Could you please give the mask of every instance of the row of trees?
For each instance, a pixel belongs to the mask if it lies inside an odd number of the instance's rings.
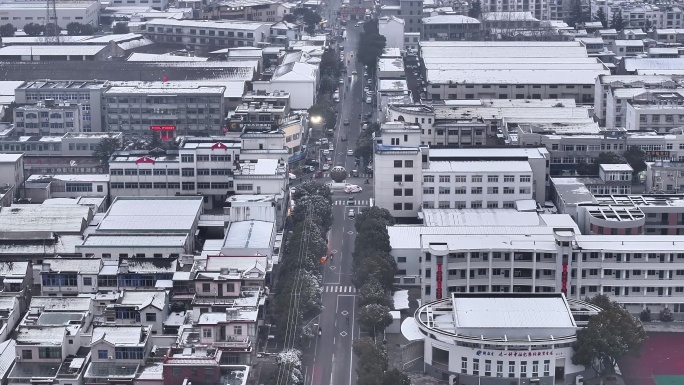
[[[315,117],[319,117],[323,119],[325,125],[324,129],[326,130],[330,129],[334,130],[336,125],[337,114],[336,110],[332,104],[323,100],[319,100],[319,102],[308,109],[308,114],[311,118]]]
[[[299,348],[316,335],[310,321],[322,310],[321,295],[321,286],[322,270],[320,266],[321,258],[327,255],[327,244],[326,235],[332,224],[332,199],[330,191],[325,185],[315,182],[307,182],[298,186],[294,194],[296,205],[289,220],[294,226],[288,238],[279,268],[278,288],[274,300],[275,321],[276,329],[275,336],[280,341],[285,341],[286,335],[294,336],[294,346]],[[297,313],[288,317],[293,306]]]
[[[321,57],[321,61],[319,65],[319,70],[321,77],[320,90],[324,93],[328,93],[332,94],[338,86],[338,80],[341,76],[340,63],[339,59],[333,49],[327,49]]]
[[[635,176],[640,173],[646,170],[646,164],[645,162],[646,156],[645,152],[636,146],[630,146],[621,156],[613,152],[604,152],[600,153],[593,163],[579,162],[576,166],[575,170],[578,175],[599,175],[599,164],[629,164],[632,168]]]
[[[391,249],[388,232],[386,227],[394,224],[394,220],[389,211],[374,206],[365,210],[356,217],[355,224],[356,236],[353,256],[353,271],[352,280],[360,293],[359,297],[360,303],[359,320],[361,329],[375,335],[391,324],[392,320],[390,313],[393,307],[392,294],[397,265],[390,253]]]
[[[384,344],[376,343],[372,338],[362,338],[354,341],[353,348],[354,352],[358,358],[357,375],[358,375],[357,384],[360,385],[411,385],[410,378],[400,371],[396,369],[388,370],[388,356]]]
[[[62,29],[55,24],[51,23],[44,25],[36,23],[29,23],[23,26],[23,30],[28,36],[35,37],[40,36],[45,34],[46,30],[50,31],[53,30],[57,33],[60,33]],[[90,24],[84,24],[76,22],[71,22],[66,26],[67,34],[71,36],[85,36],[92,35],[96,32],[96,28]],[[14,25],[8,23],[0,26],[0,37],[14,37],[17,29]],[[128,33],[129,29],[125,23],[117,23],[114,28],[113,33]]]
[[[363,30],[360,35],[357,52],[357,59],[369,68],[370,72],[374,70],[377,64],[377,60],[382,53],[386,46],[386,38],[379,33],[378,20],[374,19],[365,22],[363,25]]]

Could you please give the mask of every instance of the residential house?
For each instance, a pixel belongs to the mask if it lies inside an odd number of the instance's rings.
[[[140,325],[149,326],[152,334],[161,334],[163,330],[163,324],[168,314],[169,301],[167,291],[124,291],[119,294],[114,303],[108,305],[104,314],[108,325]]]
[[[46,296],[74,296],[78,294],[89,293],[94,293],[98,291],[97,281],[98,275],[102,267],[102,259],[74,258],[53,258],[51,259],[45,259],[41,265],[40,278],[41,295]]]
[[[132,382],[139,370],[146,362],[152,349],[152,344],[150,340],[152,326],[118,326],[114,327],[104,326],[98,326],[93,329],[92,340],[90,347],[92,354],[92,361],[88,367],[84,376],[86,384],[113,384],[117,382]]]

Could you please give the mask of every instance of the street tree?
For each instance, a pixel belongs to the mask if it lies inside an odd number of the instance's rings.
[[[326,93],[331,94],[336,90],[338,83],[338,81],[336,77],[332,74],[325,74],[321,76],[320,85],[320,89],[322,93]]]
[[[290,13],[289,14],[285,14],[283,18],[283,21],[290,23],[295,23],[297,20],[296,16],[294,14]]]
[[[378,33],[368,34],[364,32],[360,36],[357,54],[357,58],[372,71],[375,69],[378,57],[381,55],[386,46],[386,37]]]
[[[286,276],[280,278],[278,285],[278,294],[275,298],[275,312],[281,316],[276,317],[277,330],[284,335],[287,329],[280,326],[286,326],[288,322],[288,315],[291,309],[293,312],[295,308],[301,313],[296,315],[300,320],[309,319],[319,313],[322,309],[321,298],[321,286],[319,277],[302,269],[298,269],[292,271]],[[302,326],[302,322],[297,322]],[[297,306],[293,307],[296,302]]]
[[[394,225],[395,223],[394,217],[392,215],[387,209],[381,208],[377,206],[373,206],[368,208],[361,213],[356,217],[355,223],[355,227],[358,232],[361,225],[367,220],[373,219],[378,221],[382,223],[384,227]]]
[[[23,28],[23,32],[32,37],[39,36],[43,34],[45,30],[44,26],[40,24],[34,23],[27,23]]]
[[[645,161],[646,157],[646,153],[640,148],[636,146],[629,146],[623,154],[623,156],[626,161],[632,168],[635,176],[642,172],[646,170],[647,167]]]
[[[292,213],[292,220],[296,223],[302,223],[307,219],[312,221],[322,228],[320,230],[326,233],[332,225],[332,207],[329,202],[325,197],[314,195],[309,195],[301,198],[297,203]],[[307,217],[307,213],[310,208],[312,212],[311,215]]]
[[[369,218],[356,227],[357,235],[355,242],[355,248],[354,253],[360,252],[363,250],[376,250],[382,252],[389,253],[391,249],[389,238],[385,225],[381,220],[373,218]]]
[[[384,374],[388,367],[388,359],[386,350],[384,344],[375,343],[372,338],[365,337],[353,341],[353,353],[359,358],[356,371],[358,376],[357,385],[377,385],[384,376]]]
[[[411,385],[411,380],[406,374],[395,368],[385,372],[383,378],[382,385]]]
[[[372,253],[367,255],[360,259],[355,259],[353,268],[352,281],[355,286],[360,289],[369,281],[373,279],[378,281],[386,292],[390,292],[393,288],[394,284],[394,278],[397,268],[396,262],[392,256],[387,253],[372,251]]]
[[[591,302],[603,309],[599,314],[591,317],[586,327],[577,331],[577,340],[573,347],[574,353],[572,360],[573,364],[593,368],[599,376],[612,373],[618,359],[627,355],[638,356],[647,337],[642,322],[617,303],[613,302],[604,294],[593,298]]]
[[[325,186],[324,184],[313,181],[308,181],[310,182],[305,182],[297,186],[293,195],[294,201],[299,201],[303,196],[313,195],[320,196],[324,198],[332,205],[332,195],[329,187]]]
[[[105,172],[108,171],[109,165],[109,160],[113,154],[115,152],[121,149],[122,146],[120,141],[118,139],[109,137],[104,137],[98,144],[95,149],[93,153],[93,157],[99,161],[101,166]]]
[[[312,106],[308,109],[308,113],[309,117],[318,117],[322,118],[325,122],[325,129],[334,129],[336,125],[336,111],[333,106],[328,103],[320,101],[318,103]]]
[[[373,150],[374,144],[373,140],[372,135],[366,132],[362,132],[360,136],[357,139],[354,150],[354,155],[355,157],[363,159],[365,164],[369,163],[373,156]]]
[[[392,308],[392,299],[384,286],[374,277],[371,276],[360,288],[360,305],[363,306],[370,304],[377,304]]]
[[[47,25],[46,23],[44,30],[43,30],[45,35],[56,36],[60,35],[60,34],[62,30],[57,24],[53,23],[48,23]]]
[[[566,21],[569,26],[576,28],[578,24],[581,24],[589,20],[588,19],[587,15],[582,6],[581,0],[572,0],[570,7],[570,11],[568,19]]]
[[[607,28],[608,26],[608,21],[605,12],[602,7],[599,7],[599,8],[596,14],[596,21],[598,21],[602,24],[603,28]]]
[[[470,5],[470,8],[468,12],[468,16],[474,18],[479,19],[482,13],[482,5],[480,1],[481,0],[473,0]]]
[[[617,10],[619,11],[613,13],[610,25],[610,27],[616,30],[617,31],[621,31],[624,27],[624,21],[621,10]]]
[[[113,34],[125,34],[130,33],[130,29],[127,24],[128,23],[121,22],[117,22],[112,29]]]
[[[16,29],[12,24],[8,23],[7,24],[1,25],[0,28],[0,36],[3,37],[11,37],[15,35]]]

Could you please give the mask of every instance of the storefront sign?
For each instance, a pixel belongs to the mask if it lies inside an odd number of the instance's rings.
[[[508,357],[547,357],[554,356],[554,352],[550,350],[544,351],[495,351],[481,350],[477,350],[476,355],[479,356],[485,356]],[[555,355],[558,356],[562,355],[562,352],[555,352]]]
[[[153,131],[174,131],[176,128],[176,126],[164,125],[154,125],[149,128]]]
[[[442,263],[438,263],[437,266],[437,277],[436,275],[437,282],[436,295],[436,299],[441,299],[442,297],[442,278],[443,274]]]

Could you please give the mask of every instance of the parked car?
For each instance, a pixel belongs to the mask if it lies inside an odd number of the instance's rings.
[[[355,70],[353,70],[352,73],[352,75],[357,75],[357,71]]]
[[[297,178],[298,177],[294,174],[292,173],[288,173],[290,174],[288,175],[290,180],[296,180]]]
[[[348,213],[348,219],[353,220],[355,217],[355,211],[352,209],[350,209]]]
[[[324,164],[322,168],[323,171],[327,171],[330,170],[330,165],[326,164]]]
[[[343,124],[343,125],[347,126],[350,125],[350,120],[348,119],[344,119]]]
[[[328,139],[326,138],[321,138],[320,141],[321,144],[328,144]]]
[[[349,156],[353,156],[354,154],[354,150],[350,149],[347,151],[347,155]]]
[[[371,104],[372,102],[372,98],[371,96],[367,96],[366,98],[366,102],[367,104]]]
[[[329,155],[330,151],[328,149],[324,149],[326,150],[323,150],[323,155],[325,156]]]
[[[339,80],[339,84],[344,84],[344,78],[340,78]]]

